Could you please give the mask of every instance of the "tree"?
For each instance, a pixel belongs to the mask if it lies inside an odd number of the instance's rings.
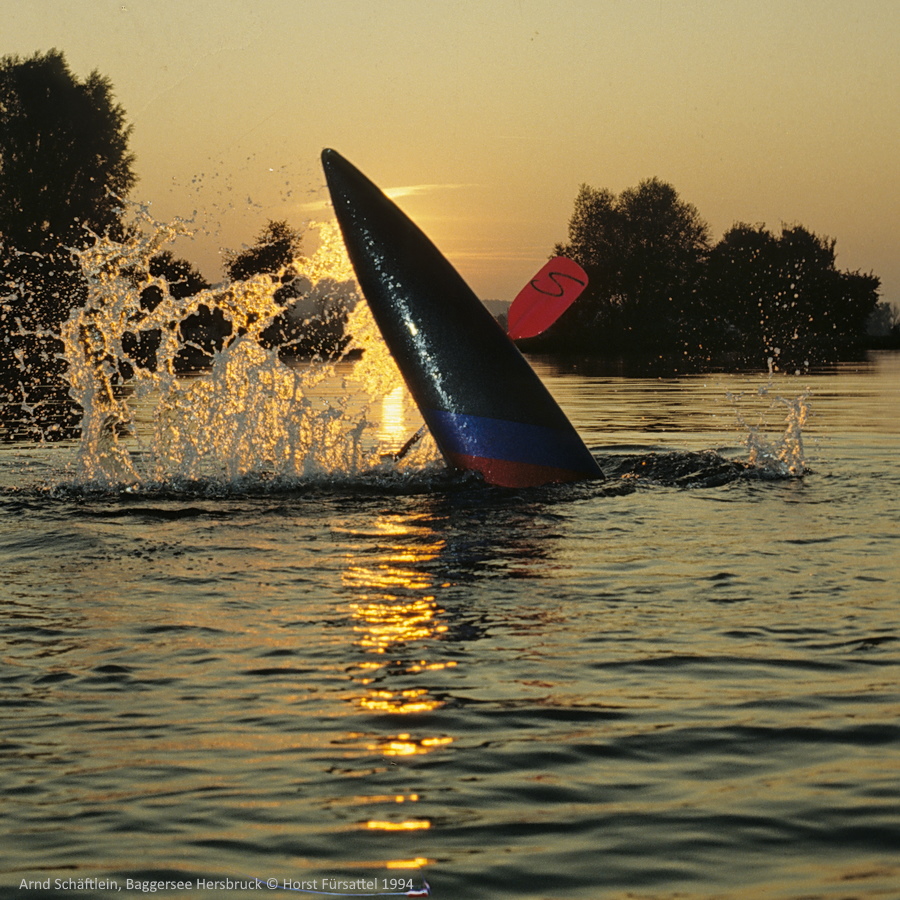
[[[225,269],[232,281],[244,280],[258,274],[279,274],[285,284],[295,276],[292,265],[296,259],[300,258],[303,237],[301,232],[291,227],[287,221],[276,221],[270,220],[260,233],[254,245],[239,252],[227,253],[225,261]]]
[[[737,223],[711,251],[700,291],[701,305],[707,324],[707,341],[715,351],[736,353],[747,363],[769,356],[781,366],[794,367],[829,362],[857,353],[862,346],[866,323],[878,302],[879,279],[875,275],[837,270],[834,239],[819,237],[802,226],[784,227],[777,238],[763,226]]]
[[[77,414],[67,400],[59,342],[54,336],[72,308],[84,302],[85,284],[71,250],[87,246],[98,235],[121,236],[123,228],[121,202],[135,181],[123,109],[114,103],[110,81],[95,71],[82,82],[73,77],[61,52],[53,50],[24,59],[11,55],[0,59],[0,318],[3,340],[0,350],[0,372],[7,402],[21,409],[25,436],[65,436]],[[64,429],[54,428],[54,420],[62,417],[68,423]]]
[[[287,306],[295,296],[291,285],[298,274],[293,263],[301,257],[302,233],[291,226],[284,220],[279,221],[269,220],[258,236],[255,244],[240,251],[227,253],[225,259],[226,272],[232,281],[242,281],[257,275],[267,274],[277,279],[280,283],[274,294],[274,299]],[[270,347],[284,344],[289,340],[288,325],[285,315],[280,315],[261,335],[264,345]]]
[[[866,323],[867,344],[871,347],[880,348],[900,347],[900,310],[888,301],[882,300],[876,306]]]
[[[878,303],[879,279],[872,274],[837,270],[834,239],[819,237],[802,226],[784,227],[777,238],[764,227],[738,223],[711,249],[707,226],[693,206],[681,200],[672,186],[653,178],[618,195],[583,184],[577,196],[566,243],[557,245],[554,253],[570,256],[585,268],[591,281],[586,293],[543,336],[522,343],[525,350],[576,352],[620,355],[636,352],[658,358],[675,354],[692,364],[704,365],[727,354],[734,363],[758,365],[770,356],[778,366],[795,368],[850,357],[864,347],[866,323]]]
[[[214,352],[220,350],[232,328],[221,311],[202,304],[198,311],[177,324],[183,345],[173,362],[177,371],[193,371],[209,365]],[[210,287],[209,282],[186,260],[178,258],[169,250],[163,250],[149,260],[148,275],[165,280],[167,294],[175,300],[189,298]],[[129,378],[134,366],[155,370],[157,365],[157,353],[162,337],[158,328],[124,333],[122,341],[122,348],[127,358],[123,374]],[[154,311],[164,298],[163,290],[155,284],[144,288],[140,296],[140,309],[149,312]],[[170,327],[177,327],[174,321]]]
[[[135,179],[132,170],[133,156],[126,149],[131,129],[125,125],[123,109],[114,103],[110,81],[95,71],[81,83],[70,72],[62,52],[54,50],[24,59],[8,55],[0,60],[0,291],[14,294],[20,320],[37,329],[56,330],[72,308],[83,300],[83,283],[70,250],[88,245],[99,235],[122,236],[122,201]]]
[[[9,55],[0,60],[0,234],[5,245],[27,253],[54,250],[61,245],[82,246],[92,239],[91,233],[102,235],[121,227],[121,202],[134,184],[133,155],[127,150],[131,128],[126,126],[124,109],[114,102],[111,82],[95,70],[83,82],[73,77],[61,52],[54,50],[24,59]]]
[[[331,295],[326,284],[312,289],[309,280],[299,276],[297,263],[302,260],[301,253],[303,234],[284,221],[269,221],[257,238],[257,244],[226,257],[226,272],[233,281],[244,280],[256,275],[268,274],[280,282],[273,298],[284,306],[284,310],[260,335],[263,346],[276,347],[284,354],[334,356],[340,353],[350,340],[345,334],[347,307],[340,299]]]
[[[541,349],[557,348],[612,351],[672,349],[674,338],[692,303],[693,291],[708,250],[708,227],[694,206],[681,200],[672,186],[653,177],[618,195],[583,184],[577,196],[566,243],[557,245],[554,252],[571,257],[585,267],[591,282],[586,294],[547,334],[546,339],[534,342]]]

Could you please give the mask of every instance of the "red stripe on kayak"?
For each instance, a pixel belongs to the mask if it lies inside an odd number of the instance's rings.
[[[455,453],[449,453],[448,462],[455,468],[466,471],[476,471],[481,473],[487,483],[497,486],[516,488],[538,486],[551,483],[560,483],[584,480],[586,473],[568,469],[490,458],[473,456]]]

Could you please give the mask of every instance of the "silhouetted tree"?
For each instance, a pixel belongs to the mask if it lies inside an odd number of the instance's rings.
[[[681,200],[672,186],[653,177],[618,195],[583,184],[576,198],[574,211],[569,223],[569,240],[555,248],[555,253],[571,257],[584,267],[591,281],[586,293],[544,337],[530,344],[537,349],[573,349],[593,351],[615,351],[671,349],[693,302],[693,292],[708,250],[708,228],[694,206]]]
[[[258,236],[255,244],[241,251],[227,254],[225,260],[225,269],[232,281],[244,280],[258,274],[273,274],[281,273],[282,279],[285,283],[297,275],[292,268],[293,261],[300,257],[303,237],[301,232],[293,228],[285,221],[276,221],[270,220]]]
[[[232,281],[241,281],[260,274],[267,274],[278,279],[282,285],[275,290],[274,298],[287,307],[294,295],[292,284],[297,275],[293,262],[301,256],[302,233],[283,220],[279,221],[270,220],[258,236],[255,244],[240,251],[226,254],[225,261],[226,272]],[[282,314],[262,334],[264,345],[272,347],[283,344],[288,340],[286,318]]]
[[[258,274],[267,274],[280,280],[281,284],[275,291],[274,299],[284,305],[285,309],[261,334],[262,345],[270,348],[277,347],[283,354],[332,356],[339,354],[350,340],[345,334],[347,308],[342,302],[329,302],[329,298],[316,297],[316,309],[306,316],[298,315],[298,309],[309,304],[303,302],[311,284],[304,278],[299,278],[294,262],[301,259],[303,234],[284,221],[269,221],[258,237],[255,245],[226,257],[226,272],[232,280],[243,280]]]
[[[184,345],[174,361],[175,368],[181,371],[197,370],[210,364],[214,352],[220,350],[232,329],[221,310],[202,305],[197,312],[179,323],[173,321],[169,327],[177,329]],[[173,299],[185,299],[209,288],[211,284],[187,260],[175,257],[171,251],[165,250],[154,256],[149,262],[149,275],[165,279],[167,292]],[[161,339],[159,329],[138,330],[123,336],[122,347],[132,364],[149,369],[156,369],[157,353]],[[142,289],[140,300],[141,309],[150,312],[154,311],[164,298],[163,290],[155,284]],[[129,377],[127,369],[122,375]]]
[[[676,353],[691,366],[729,356],[738,364],[760,365],[769,356],[779,365],[793,367],[848,358],[864,347],[866,324],[878,301],[879,279],[872,274],[840,271],[835,266],[835,240],[817,236],[801,226],[785,228],[777,239],[765,227],[737,224],[710,250],[707,226],[693,206],[681,200],[672,186],[652,178],[617,195],[583,185],[576,199],[567,242],[556,246],[555,253],[572,257],[587,270],[591,283],[583,296],[544,335],[521,343],[526,350],[604,354],[652,353],[656,358]]]
[[[867,321],[866,326],[867,344],[874,348],[900,348],[900,310],[889,302],[884,300],[879,302]]]
[[[188,317],[179,324],[179,332],[184,344],[174,362],[176,369],[183,371],[202,369],[211,364],[215,353],[221,350],[226,340],[232,333],[232,325],[220,308],[200,305],[197,312]],[[190,297],[211,286],[206,279],[186,260],[174,258],[167,250],[152,259],[150,269],[151,275],[162,275],[166,278],[170,295],[177,299]]]
[[[832,361],[857,353],[863,344],[866,322],[878,303],[879,280],[875,275],[840,271],[835,266],[835,240],[821,237],[800,226],[785,228],[777,238],[764,227],[739,223],[729,230],[711,252],[700,292],[707,345],[717,352],[725,351],[740,355],[745,362],[756,362],[762,357],[772,357],[779,365],[793,367]]]
[[[98,235],[119,236],[123,229],[121,203],[134,181],[124,110],[114,103],[110,81],[95,71],[81,82],[72,75],[61,52],[53,50],[23,59],[12,55],[0,59],[0,323],[4,339],[0,348],[0,369],[7,402],[17,405],[37,423],[31,435],[59,436],[62,432],[44,427],[66,403],[59,342],[54,336],[72,308],[85,300],[84,282],[70,249],[87,246]],[[70,421],[75,414],[70,408],[65,417]]]
[[[104,234],[121,226],[120,202],[134,184],[133,155],[127,150],[131,128],[126,126],[124,109],[114,102],[111,82],[94,70],[83,82],[73,77],[62,53],[54,50],[22,60],[14,55],[0,59],[0,233],[6,246],[25,252],[56,250],[59,245],[82,246],[91,239],[90,232]]]

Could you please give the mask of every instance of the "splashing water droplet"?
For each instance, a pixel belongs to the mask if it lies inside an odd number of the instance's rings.
[[[776,395],[756,424],[748,424],[738,408],[742,395],[730,393],[726,395],[734,408],[739,425],[747,430],[745,441],[748,452],[748,463],[763,474],[781,477],[799,477],[808,471],[803,438],[803,429],[807,422],[810,412],[810,392],[808,388],[791,399]],[[766,437],[767,424],[765,415],[775,409],[785,410],[783,433],[774,438]],[[771,371],[767,384],[756,391],[757,397],[766,397],[773,388]]]
[[[265,274],[207,289],[186,298],[175,298],[165,277],[150,275],[150,261],[166,244],[191,231],[187,222],[158,223],[151,219],[146,208],[136,208],[136,226],[121,244],[105,238],[77,254],[88,286],[86,303],[73,311],[61,330],[71,395],[83,410],[75,476],[77,484],[134,490],[196,482],[228,483],[249,479],[266,482],[353,475],[384,469],[386,454],[378,439],[381,398],[406,387],[360,295],[336,225],[315,223],[320,245],[312,257],[293,260],[291,268],[305,289],[303,302],[324,312],[338,308],[345,312],[350,342],[340,359],[282,359],[260,336],[286,308],[276,297],[283,273]],[[232,328],[204,372],[185,374],[175,363],[185,344],[179,325],[203,307],[220,313]],[[147,365],[129,350],[135,334],[159,334],[155,365]],[[437,456],[433,442],[424,441],[392,469],[428,466]],[[150,310],[141,304],[141,293],[150,286],[157,289],[162,299]],[[421,422],[409,401],[411,435]]]

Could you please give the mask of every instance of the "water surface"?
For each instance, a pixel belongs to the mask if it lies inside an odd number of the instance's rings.
[[[114,486],[79,483],[75,445],[0,447],[0,568],[3,574],[0,884],[7,896],[39,896],[17,889],[21,882],[84,878],[126,882],[276,879],[270,896],[304,896],[302,884],[376,879],[379,894],[428,885],[434,898],[891,898],[900,882],[898,644],[900,357],[882,353],[867,363],[795,378],[740,374],[631,379],[538,368],[610,476],[607,481],[509,492],[445,474],[438,463],[295,479],[253,477]],[[383,407],[382,437],[409,435],[416,425],[398,405]],[[803,457],[805,474],[793,477],[778,461],[786,441]],[[799,435],[789,420],[802,396],[806,417]],[[194,889],[164,895],[221,896],[223,891]],[[91,886],[64,896],[109,896]]]

